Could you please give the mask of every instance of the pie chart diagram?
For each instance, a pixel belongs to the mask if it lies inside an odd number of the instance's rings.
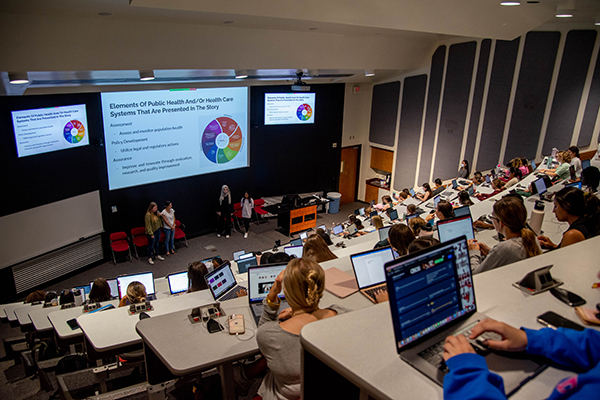
[[[312,110],[311,106],[305,103],[305,104],[300,105],[297,110],[297,116],[301,121],[305,121],[309,120],[312,116]]]
[[[85,129],[83,125],[80,121],[76,120],[71,120],[65,125],[64,130],[64,136],[66,141],[73,144],[79,143],[84,138],[85,134]]]
[[[242,145],[242,132],[240,126],[232,118],[223,116],[212,120],[206,127],[202,136],[202,148],[205,155],[211,162],[218,164],[228,163],[236,157],[240,150]]]

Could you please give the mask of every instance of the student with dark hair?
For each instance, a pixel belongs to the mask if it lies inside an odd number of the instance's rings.
[[[434,196],[443,192],[445,188],[441,179],[440,178],[436,178],[434,182],[434,187],[432,195]]]
[[[382,210],[386,210],[392,207],[393,206],[393,202],[392,198],[388,195],[384,195],[383,197],[382,195]]]
[[[31,303],[44,301],[46,296],[46,292],[42,290],[36,290],[36,291],[29,293],[26,298],[24,303],[27,304]]]
[[[458,196],[459,204],[457,207],[464,206],[470,206],[474,205],[474,204],[470,198],[468,191],[463,190],[459,192]]]
[[[250,197],[249,193],[246,191],[243,198],[241,200],[242,214],[242,218],[244,223],[245,231],[244,238],[248,237],[249,228],[252,215],[254,207],[254,201],[252,197]]]
[[[110,287],[106,279],[102,278],[96,278],[93,282],[91,289],[88,296],[88,302],[93,303],[98,302],[102,302],[107,301],[111,299],[111,292]]]
[[[304,245],[302,257],[305,258],[310,258],[319,263],[339,258],[334,254],[333,254],[322,237],[317,234],[311,234],[307,239]]]
[[[70,289],[66,289],[61,292],[59,299],[59,304],[61,305],[73,303],[75,302],[75,300],[74,294]]]
[[[287,253],[283,252],[273,253],[269,258],[269,263],[281,263],[288,262],[292,259],[291,258]]]
[[[158,254],[162,224],[162,219],[158,212],[157,204],[155,202],[151,202],[145,215],[145,232],[148,238],[148,247],[147,251],[149,264],[153,265],[155,258],[163,262],[164,258]]]
[[[554,249],[567,246],[585,240],[591,236],[586,224],[585,214],[586,212],[586,203],[583,190],[572,187],[566,187],[557,192],[554,198],[554,212],[558,221],[569,223],[569,228],[565,232],[561,241],[558,245],[553,243],[547,236],[538,236],[538,240],[543,248]]]
[[[417,208],[415,204],[409,204],[407,207],[407,216],[409,216],[413,215],[417,213]]]
[[[509,178],[505,185],[505,188],[509,188],[517,184],[522,178],[522,173],[520,169],[516,167],[510,167]]]
[[[498,178],[497,178],[492,181],[492,188],[495,190],[491,193],[485,194],[480,193],[476,193],[475,196],[478,200],[482,201],[491,197],[499,193],[505,189],[505,183],[503,182]]]
[[[408,254],[411,254],[439,244],[441,242],[433,237],[429,236],[427,237],[420,237],[413,241],[408,248]]]
[[[423,193],[419,193],[416,197],[422,201],[425,201],[432,197],[433,197],[433,193],[429,184],[430,183],[424,182],[426,183],[423,183],[422,187],[424,191]]]
[[[217,232],[217,237],[221,237],[222,233],[227,238],[229,238],[231,233],[231,215],[233,204],[231,198],[231,194],[228,185],[222,185],[221,192],[219,198],[219,204],[217,213],[218,217]]]
[[[196,261],[188,264],[188,293],[197,291],[202,290],[208,289],[205,279],[206,274],[208,274],[208,270],[204,262],[200,261]]]
[[[465,159],[466,160],[462,160],[460,169],[459,169],[458,173],[457,178],[463,178],[468,179],[468,178],[470,174],[469,164],[467,160]]]
[[[589,193],[593,194],[597,192],[600,185],[600,171],[597,167],[591,166],[583,170],[581,174],[582,188]]]
[[[263,252],[261,255],[259,260],[258,261],[259,265],[266,264],[270,263],[270,257],[274,254],[271,252]]]
[[[390,228],[388,236],[388,240],[391,246],[391,247],[395,249],[399,256],[403,256],[407,254],[410,243],[415,240],[415,236],[411,229],[407,225],[403,224],[395,224]]]
[[[329,247],[331,245],[334,243],[331,240],[330,236],[321,228],[317,228],[316,230],[316,234],[320,235]]]
[[[483,176],[481,171],[476,171],[474,174],[472,181],[477,185],[481,184],[485,182],[485,178]]]
[[[570,146],[567,151],[569,154],[571,158],[570,165],[574,167],[577,180],[577,181],[581,178],[582,168],[582,163],[580,159],[579,148],[576,146]]]
[[[350,214],[349,216],[349,220],[352,225],[353,223],[357,230],[358,231],[354,234],[357,236],[361,236],[367,233],[362,231],[364,228],[361,221],[354,214]],[[344,232],[344,235],[348,234],[348,232]]]
[[[393,194],[394,199],[401,203],[410,197],[410,194],[403,191],[396,193]]]
[[[165,207],[161,213],[163,220],[163,232],[165,236],[164,242],[166,249],[166,255],[175,254],[174,247],[174,234],[176,229],[175,224],[175,211],[172,206],[171,202],[167,200],[164,206]]]
[[[440,220],[442,220],[454,217],[454,213],[452,204],[446,200],[442,200],[438,202],[438,204],[435,213],[431,213],[426,217],[426,221],[430,221],[436,217]]]
[[[492,222],[496,231],[504,236],[506,240],[500,242],[490,249],[487,245],[476,240],[469,240],[469,247],[471,266],[474,274],[490,270],[541,254],[534,232],[526,228],[527,210],[522,200],[515,196],[505,196],[493,205]]]

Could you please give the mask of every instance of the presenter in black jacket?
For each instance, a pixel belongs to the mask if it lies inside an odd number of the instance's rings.
[[[219,204],[217,213],[218,215],[217,234],[217,238],[224,234],[226,238],[229,238],[231,233],[231,215],[233,204],[231,200],[231,195],[228,185],[223,185],[221,189],[221,193],[219,199]]]

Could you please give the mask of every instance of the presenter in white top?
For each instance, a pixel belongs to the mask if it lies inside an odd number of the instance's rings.
[[[164,222],[163,227],[163,231],[165,235],[165,240],[166,254],[167,256],[175,254],[174,247],[174,235],[176,227],[175,226],[175,212],[171,202],[167,200],[165,203],[165,207],[161,213],[162,218]]]

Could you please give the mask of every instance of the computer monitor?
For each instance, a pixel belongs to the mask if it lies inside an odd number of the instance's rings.
[[[536,188],[537,193],[541,196],[542,195],[547,191],[547,188],[545,182],[544,177],[543,177],[534,181],[533,183]]]
[[[437,225],[440,243],[441,241],[443,243],[462,236],[466,236],[469,240],[474,238],[473,223],[470,215],[467,215],[438,221]]]
[[[297,258],[302,258],[303,250],[303,246],[289,246],[284,248],[285,253],[291,256],[295,256]]]
[[[332,231],[334,235],[338,235],[342,233],[343,231],[343,226],[341,224],[333,227]]]
[[[587,159],[589,160],[582,160],[582,169],[586,169],[586,168],[590,167],[591,163],[591,160]]]
[[[241,255],[245,254],[245,250],[238,250],[240,251],[233,252],[233,257],[234,261],[237,261]]]
[[[170,274],[167,276],[170,292],[172,295],[184,292],[188,290],[188,278],[187,271],[183,271],[178,273]]]
[[[395,209],[391,209],[388,214],[391,221],[397,220],[398,218],[398,211]]]
[[[152,272],[145,272],[143,273],[125,275],[117,277],[118,288],[119,292],[119,298],[124,297],[127,293],[127,289],[128,285],[132,282],[137,281],[143,284],[146,290],[147,295],[150,296],[155,294],[154,278]]]
[[[467,215],[471,215],[469,206],[462,206],[454,209],[454,213],[455,217],[459,217]]]
[[[119,297],[119,293],[117,280],[118,279],[115,278],[111,279],[107,279],[107,282],[110,288],[110,293],[111,297],[117,298]],[[89,286],[91,291],[94,281],[91,281]]]
[[[248,268],[248,267],[253,266],[258,264],[256,256],[252,253],[248,253],[248,257],[243,256],[237,261],[238,273],[242,274],[243,273],[247,272]]]
[[[391,226],[387,226],[387,227],[380,228],[378,231],[379,237],[379,241],[382,241],[388,239],[389,233]]]

